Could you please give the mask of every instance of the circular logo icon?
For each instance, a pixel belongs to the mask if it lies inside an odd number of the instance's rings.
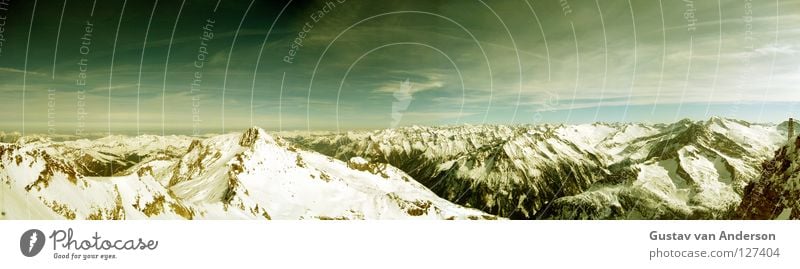
[[[45,236],[43,232],[37,229],[30,229],[22,234],[20,241],[20,250],[24,256],[29,257],[33,257],[37,255],[43,248],[45,243]]]

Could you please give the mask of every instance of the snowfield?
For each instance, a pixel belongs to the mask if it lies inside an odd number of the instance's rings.
[[[109,136],[91,140],[7,135],[0,144],[0,219],[498,219],[675,219],[796,218],[797,199],[798,191],[796,145],[787,142],[786,124],[758,124],[715,117],[705,121],[682,120],[671,124],[601,123],[575,125],[547,124],[531,126],[473,125],[430,127],[415,126],[381,130],[340,133],[322,132],[288,132],[271,135],[257,127],[242,132],[197,138],[182,136]]]
[[[705,121],[684,120],[670,124],[602,123],[575,125],[498,126],[494,125],[429,127],[414,126],[395,129],[335,134],[296,134],[286,138],[306,148],[343,160],[357,157],[398,167],[442,197],[461,205],[479,208],[496,215],[518,219],[711,219],[728,218],[741,199],[745,186],[759,177],[762,162],[771,158],[772,152],[786,141],[785,125],[759,124],[715,117]]]
[[[261,129],[251,128],[240,134],[221,135],[202,140],[176,136],[164,137],[151,136],[127,137],[116,136],[93,140],[55,142],[40,138],[0,144],[0,177],[2,184],[0,203],[3,219],[410,219],[497,219],[493,215],[454,204],[439,197],[400,170],[389,165],[373,163],[358,158],[345,162],[316,153],[296,148],[284,140],[273,138]]]

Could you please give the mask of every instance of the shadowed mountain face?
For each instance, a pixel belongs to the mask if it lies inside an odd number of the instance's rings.
[[[512,218],[601,219],[692,219],[727,218],[740,200],[745,186],[759,176],[760,165],[783,140],[783,131],[773,125],[753,124],[735,120],[713,118],[707,121],[697,122],[685,120],[672,124],[602,124],[580,125],[415,127],[341,134],[301,135],[289,139],[307,148],[344,160],[357,156],[376,162],[388,163],[401,169],[444,198],[459,204],[484,210],[490,213]]]
[[[800,148],[800,136],[785,146],[776,151],[773,159],[766,161],[762,164],[763,169],[758,180],[746,186],[742,201],[735,213],[735,219],[800,219],[800,156],[798,152]]]

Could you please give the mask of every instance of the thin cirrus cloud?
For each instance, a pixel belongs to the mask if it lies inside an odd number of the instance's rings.
[[[315,22],[310,16],[323,7],[324,1],[293,2],[276,21],[286,1],[257,2],[242,20],[247,3],[225,3],[213,13],[213,3],[187,3],[175,25],[179,4],[160,1],[145,43],[145,30],[154,1],[128,2],[118,38],[114,40],[122,3],[100,2],[93,18],[86,3],[69,1],[61,29],[58,54],[54,48],[60,10],[41,10],[49,1],[40,1],[28,46],[29,17],[19,16],[8,22],[0,67],[0,103],[4,108],[0,130],[19,131],[22,122],[46,122],[49,109],[56,111],[61,130],[74,130],[78,108],[88,111],[87,124],[95,131],[131,130],[135,124],[159,131],[185,132],[193,116],[200,118],[203,132],[223,132],[255,125],[276,130],[317,130],[383,128],[392,125],[394,94],[407,79],[412,97],[399,124],[520,124],[540,122],[644,121],[668,122],[683,118],[703,119],[713,115],[756,121],[777,121],[796,112],[800,94],[796,89],[799,72],[800,16],[791,12],[800,8],[800,2],[760,2],[747,6],[737,2],[708,1],[680,2],[661,1],[663,9],[653,1],[569,1],[568,12],[556,1],[510,1],[492,2],[460,1],[344,2]],[[207,18],[214,18],[214,38],[206,42],[203,69],[195,67]],[[86,20],[95,21],[90,54],[82,55],[78,50]],[[76,63],[84,56],[90,61],[86,88],[74,84],[79,72]],[[21,14],[31,14],[33,3],[21,2],[12,7]],[[57,90],[55,106],[48,102],[48,88]],[[314,26],[298,39],[306,23]],[[193,92],[196,72],[203,73]],[[690,10],[696,21],[687,20]],[[292,54],[292,64],[283,61]],[[294,41],[303,43],[293,50]]]

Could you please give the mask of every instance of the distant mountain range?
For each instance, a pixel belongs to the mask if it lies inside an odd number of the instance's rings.
[[[288,139],[307,148],[341,159],[359,156],[371,161],[396,166],[444,198],[462,205],[477,208],[496,215],[519,219],[709,219],[728,218],[740,201],[746,185],[759,177],[762,163],[787,140],[786,125],[755,124],[737,120],[712,118],[706,121],[683,120],[672,124],[611,124],[504,126],[413,127],[365,132],[350,132],[342,134],[299,135]]]
[[[271,135],[259,128],[201,139],[184,136],[110,136],[102,138],[61,141],[44,136],[15,137],[0,143],[0,219],[394,219],[417,218],[444,219],[665,219],[797,218],[798,190],[796,144],[787,145],[786,124],[759,124],[713,117],[705,121],[684,120],[670,124],[615,123],[609,124],[510,126],[496,125],[424,127],[416,126],[382,130],[339,133],[284,133]]]

